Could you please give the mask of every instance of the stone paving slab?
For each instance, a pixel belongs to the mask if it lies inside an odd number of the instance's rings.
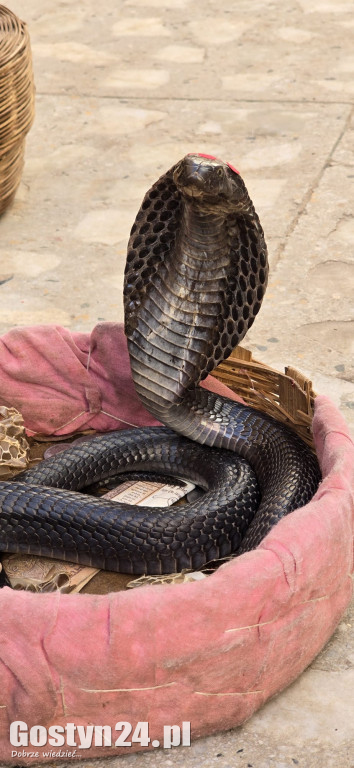
[[[1,275],[15,276],[1,288],[0,332],[16,324],[51,322],[70,324],[74,330],[88,330],[100,319],[123,320],[122,283],[128,236],[143,195],[156,178],[193,147],[225,157],[238,166],[246,181],[266,232],[271,264],[275,261],[302,208],[348,119],[348,105],[314,104],[303,109],[302,105],[269,105],[267,111],[262,103],[229,105],[227,101],[215,103],[208,100],[199,103],[197,111],[191,101],[158,100],[154,102],[111,99],[45,96],[38,94],[36,123],[27,140],[26,164],[22,184],[13,206],[1,222],[2,238]],[[311,296],[306,282],[303,287],[310,306]],[[29,276],[33,278],[29,292],[25,290]]]
[[[119,3],[119,13],[110,2],[103,12],[94,0],[86,0],[73,11],[69,2],[44,6],[36,2],[27,17],[33,20],[31,35],[36,53],[36,78],[40,90],[104,96],[167,97],[200,99],[205,96],[206,76],[208,96],[214,99],[225,98],[274,100],[293,99],[350,102],[354,94],[351,2],[274,2],[263,0],[250,4],[248,0],[238,2],[203,0],[201,14],[191,0],[180,0],[168,3],[163,0],[131,0]],[[13,7],[24,8],[24,3],[14,2]]]
[[[354,176],[349,165],[337,163],[335,153],[330,164],[326,168],[293,232],[273,269],[272,280],[264,302],[257,326],[252,328],[247,337],[247,343],[255,355],[279,369],[287,355],[291,354],[291,363],[312,378],[316,391],[329,393],[341,409],[348,423],[354,428],[354,328],[353,309],[354,287],[354,263],[352,255],[354,244],[354,220],[352,212],[352,202],[354,195]]]
[[[69,0],[13,0],[10,7],[28,22],[33,49],[37,95],[37,117],[28,139],[24,178],[13,207],[0,221],[2,241],[0,268],[0,333],[17,324],[57,322],[78,330],[90,330],[98,320],[122,320],[122,283],[127,235],[144,193],[154,179],[188,151],[206,151],[233,162],[242,172],[265,229],[272,268],[269,288],[260,314],[245,341],[259,359],[280,369],[290,363],[311,377],[317,390],[332,395],[350,424],[354,419],[353,344],[353,181],[354,25],[352,0],[203,0],[203,4],[185,0],[108,0],[99,6],[95,0],[74,4]],[[134,767],[219,768],[353,768],[354,676],[354,604],[327,646],[301,678],[272,701],[241,728],[192,743],[192,747],[87,763],[91,766]]]

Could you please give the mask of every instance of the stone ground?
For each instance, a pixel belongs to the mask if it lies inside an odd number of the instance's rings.
[[[13,278],[0,285],[0,333],[20,324],[59,323],[76,330],[90,330],[98,320],[122,320],[122,278],[128,233],[144,192],[155,179],[188,151],[204,151],[232,162],[242,173],[264,226],[270,251],[271,279],[262,310],[245,342],[257,358],[279,369],[290,363],[312,378],[316,391],[330,394],[351,426],[354,422],[353,344],[354,216],[353,105],[354,101],[353,6],[351,0],[210,0],[194,3],[190,0],[89,0],[75,4],[68,0],[9,0],[10,7],[29,24],[34,60],[36,88],[36,119],[28,139],[25,172],[15,203],[0,223],[2,248],[0,278]],[[102,761],[108,768],[193,767],[244,768],[323,768],[354,768],[354,609],[353,605],[327,647],[298,681],[272,701],[241,728],[194,742],[191,747]],[[89,761],[90,768],[101,765],[101,761]]]

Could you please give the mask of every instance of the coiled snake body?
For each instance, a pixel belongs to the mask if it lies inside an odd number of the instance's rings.
[[[135,573],[164,573],[203,566],[208,561],[254,548],[281,517],[306,503],[312,497],[320,478],[316,457],[295,434],[266,415],[200,388],[197,384],[240,342],[259,310],[267,282],[267,252],[261,225],[240,175],[231,166],[207,155],[188,155],[166,173],[148,190],[136,218],[129,241],[124,290],[126,333],[135,388],[146,408],[167,427],[114,433],[92,439],[18,476],[13,483],[0,483],[0,551],[36,553],[119,571]],[[206,496],[187,506],[160,510],[113,503],[75,493],[85,486],[128,469],[183,475],[205,488]],[[241,481],[235,495],[235,482]]]

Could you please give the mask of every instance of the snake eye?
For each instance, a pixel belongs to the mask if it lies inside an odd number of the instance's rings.
[[[222,177],[224,173],[223,168],[219,167],[217,170],[217,175],[220,177]]]

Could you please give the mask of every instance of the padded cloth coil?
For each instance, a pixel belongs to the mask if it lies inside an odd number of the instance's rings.
[[[149,721],[151,739],[162,740],[163,725],[191,721],[192,739],[241,724],[269,698],[293,681],[306,667],[326,643],[346,610],[352,595],[354,507],[354,447],[342,416],[326,396],[318,396],[315,401],[314,440],[324,479],[310,504],[286,517],[269,533],[258,549],[233,560],[203,581],[171,586],[154,586],[102,596],[37,594],[0,590],[0,659],[0,758],[11,761],[8,723],[20,719],[31,725],[102,724],[114,726],[119,719],[130,722]],[[126,754],[126,748],[93,747],[81,754],[85,757]],[[44,384],[36,369],[30,387],[34,393]],[[45,760],[46,747],[37,747],[41,757],[32,761]],[[65,370],[66,359],[56,362]],[[21,758],[21,763],[31,763],[31,759]]]

